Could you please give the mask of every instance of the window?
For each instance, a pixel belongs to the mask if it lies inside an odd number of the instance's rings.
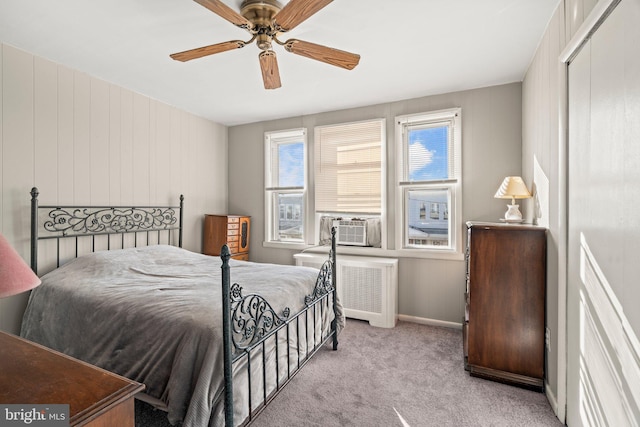
[[[369,121],[318,127],[315,130],[315,206],[316,212],[324,213],[365,214],[381,215],[382,209],[383,176],[382,163],[384,132],[384,120]]]
[[[385,178],[386,172],[384,168],[385,148],[385,119],[378,119],[366,121],[335,125],[316,127],[314,135],[314,176],[315,212],[319,215],[331,215],[349,218],[381,218],[384,210]],[[376,242],[369,242],[370,245],[380,247],[380,232],[371,234]],[[381,221],[377,220],[378,228]]]
[[[460,232],[461,224],[461,110],[458,108],[428,113],[396,117],[397,170],[398,174],[397,204],[398,226],[396,231],[398,249],[420,249],[447,250],[453,252],[461,252]]]
[[[302,129],[265,133],[265,191],[266,225],[267,241],[276,242],[305,243],[305,217],[307,194],[307,181],[306,164],[307,152],[306,131]]]

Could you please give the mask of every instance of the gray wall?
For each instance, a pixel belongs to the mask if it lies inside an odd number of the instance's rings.
[[[389,219],[388,236],[389,248],[394,246],[394,194],[396,178],[392,154],[395,150],[393,118],[398,115],[425,112],[454,107],[462,107],[463,220],[498,220],[506,210],[504,201],[492,198],[504,176],[521,173],[521,83],[513,83],[504,85],[413,99],[366,107],[243,125],[229,128],[229,213],[252,216],[250,260],[254,261],[293,264],[293,255],[297,250],[266,248],[262,245],[264,238],[264,132],[303,127],[308,128],[310,152],[313,152],[313,130],[315,126],[379,118],[387,118],[388,199],[387,210]],[[401,258],[399,264],[399,313],[419,321],[437,321],[460,323],[463,315],[463,294],[465,286],[465,261],[448,261],[429,259]]]
[[[210,211],[227,209],[227,131],[226,127],[195,116],[85,74],[51,62],[6,45],[0,43],[0,231],[24,258],[29,263],[30,188],[39,187],[41,204],[176,205],[180,194],[185,195],[185,248],[200,252],[203,214]],[[18,333],[28,293],[0,300],[0,329]]]

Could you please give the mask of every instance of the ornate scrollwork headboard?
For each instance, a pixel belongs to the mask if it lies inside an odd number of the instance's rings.
[[[78,238],[91,238],[91,252],[95,251],[95,241],[97,236],[105,236],[107,249],[111,249],[112,241],[111,236],[118,236],[120,241],[118,247],[125,248],[125,235],[133,235],[133,247],[149,244],[151,232],[156,236],[156,242],[171,244],[172,237],[177,233],[177,246],[182,247],[183,212],[184,197],[180,195],[180,202],[178,206],[42,206],[38,203],[38,190],[35,186],[31,191],[31,267],[37,274],[38,262],[38,240],[56,239],[56,266],[60,266],[60,240],[65,239],[75,239],[75,257],[78,257]],[[138,237],[141,232],[146,237],[145,242],[139,241]]]

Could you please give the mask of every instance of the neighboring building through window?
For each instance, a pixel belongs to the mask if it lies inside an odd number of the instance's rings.
[[[307,156],[307,149],[306,132],[303,128],[286,131],[265,133],[265,209],[267,241],[278,242],[305,243],[305,218],[307,186],[306,160]]]
[[[460,205],[461,197],[461,110],[457,108],[435,112],[396,117],[396,133],[398,176],[397,203],[398,226],[396,232],[398,238],[397,249],[430,249],[447,250],[457,252],[461,251],[459,237],[461,225]]]

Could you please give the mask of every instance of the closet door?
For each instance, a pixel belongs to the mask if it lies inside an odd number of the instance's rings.
[[[637,307],[640,296],[640,288],[637,284],[637,264],[640,257],[640,114],[640,28],[640,2],[636,0],[621,0],[571,60],[568,68],[569,144],[568,210],[567,369],[567,425],[633,425],[640,420],[640,311]]]

